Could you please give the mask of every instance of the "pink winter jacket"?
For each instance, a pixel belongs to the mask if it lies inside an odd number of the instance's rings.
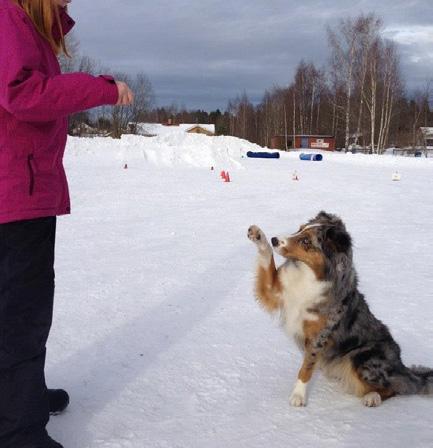
[[[61,74],[57,58],[50,45],[38,32],[25,12],[10,0],[0,0],[0,224],[20,220],[59,215],[70,213],[70,205],[68,187],[62,161],[67,137],[68,115],[98,106],[114,104],[118,101],[118,90],[113,78],[107,76],[95,77],[83,73]],[[62,9],[61,14],[63,30],[66,35],[75,23]]]

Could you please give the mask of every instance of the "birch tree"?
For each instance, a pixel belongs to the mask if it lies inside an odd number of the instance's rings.
[[[354,71],[355,67],[357,43],[360,29],[360,23],[359,19],[354,19],[349,18],[340,20],[337,31],[332,30],[328,27],[328,39],[331,51],[331,57],[334,66],[340,66],[340,75],[345,81],[345,93],[346,97],[345,106],[345,150],[348,151],[350,136],[351,112],[354,78]]]
[[[369,58],[371,54],[371,49],[374,42],[378,39],[380,30],[382,26],[382,20],[373,14],[370,14],[366,16],[361,15],[358,20],[359,22],[359,34],[357,42],[356,56],[357,60],[355,72],[359,91],[359,104],[357,126],[356,128],[354,144],[358,145],[363,120],[364,106],[364,93],[367,75]]]

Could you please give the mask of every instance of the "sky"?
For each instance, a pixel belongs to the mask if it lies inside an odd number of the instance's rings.
[[[313,62],[319,67],[326,67],[329,55],[326,34],[326,26],[334,27],[340,19],[362,13],[374,12],[384,20],[384,36],[397,42],[400,50],[402,71],[409,90],[424,87],[428,79],[433,77],[433,0],[364,0],[358,1],[336,0],[306,0],[302,1],[282,0],[231,0],[226,2],[213,0],[73,0],[69,12],[77,22],[75,34],[80,42],[80,52],[97,60],[111,72],[144,73],[151,79],[158,105],[176,104],[180,107],[207,109],[226,108],[228,100],[245,91],[254,102],[259,102],[266,88],[276,85],[289,85],[300,59]]]

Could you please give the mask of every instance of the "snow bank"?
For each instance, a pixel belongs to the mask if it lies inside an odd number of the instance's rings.
[[[246,155],[247,151],[260,151],[268,150],[243,139],[227,136],[220,136],[210,137],[198,134],[190,134],[184,132],[168,133],[153,137],[149,137],[134,135],[124,135],[120,140],[100,137],[94,138],[88,138],[68,137],[67,157],[75,158],[79,156],[91,156],[98,159],[99,164],[110,165],[114,161],[120,164],[127,164],[131,167],[149,163],[158,167],[191,167],[208,169],[212,166],[218,169],[242,169],[245,164]],[[372,155],[319,151],[312,151],[323,154],[325,161],[362,166],[380,166],[398,169],[409,167],[433,168],[433,158],[420,158],[385,155]],[[282,159],[298,160],[300,152],[309,152],[309,149],[289,152],[280,151]]]
[[[215,167],[230,168],[242,168],[242,160],[248,150],[263,150],[260,146],[238,138],[224,136],[212,137],[196,134],[176,133],[178,134],[168,134],[155,137],[148,137],[133,135],[125,135],[119,140],[108,138],[86,138],[70,137],[68,141],[67,153],[68,157],[75,157],[84,155],[98,157],[109,164],[113,159],[133,166],[148,162],[157,166],[166,167],[179,166],[203,168]]]

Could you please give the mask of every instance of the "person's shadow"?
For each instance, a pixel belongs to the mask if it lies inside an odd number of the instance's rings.
[[[227,261],[233,259],[233,250],[209,270],[197,275],[193,284],[185,284],[183,289],[172,292],[172,296],[144,314],[115,328],[103,338],[75,353],[60,363],[46,366],[49,383],[64,386],[71,395],[71,405],[64,415],[50,419],[48,429],[53,438],[71,448],[81,448],[94,447],[95,436],[92,432],[92,419],[112,401],[119,397],[124,389],[142,375],[159,356],[184,337],[225,299],[228,293],[239,281],[239,270],[228,270]],[[142,291],[144,295],[136,300],[146,300],[146,291]],[[86,331],[83,327],[82,337],[85,338]]]

